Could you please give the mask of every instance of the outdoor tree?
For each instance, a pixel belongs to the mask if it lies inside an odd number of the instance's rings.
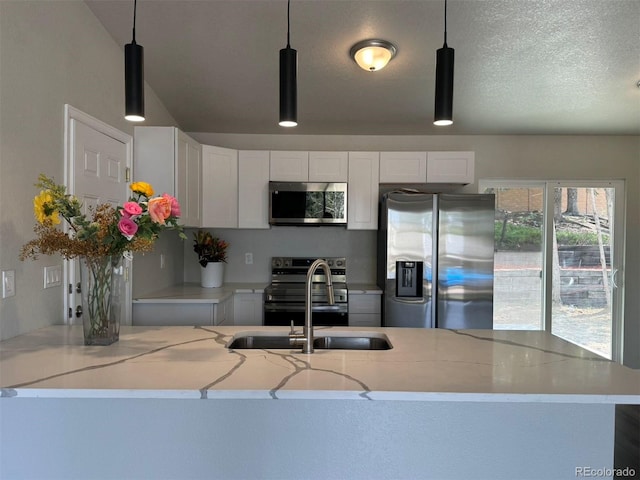
[[[578,188],[567,188],[567,207],[564,214],[569,215],[580,215],[580,211],[578,205]]]

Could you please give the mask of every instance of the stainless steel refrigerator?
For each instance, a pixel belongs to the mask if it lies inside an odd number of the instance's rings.
[[[407,327],[469,329],[491,329],[493,325],[493,285],[495,200],[493,194],[428,194],[401,191],[384,194],[381,201],[377,272],[378,284],[383,290],[383,325],[389,327]]]

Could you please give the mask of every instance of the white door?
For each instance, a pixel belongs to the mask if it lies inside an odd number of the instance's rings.
[[[128,198],[129,167],[131,163],[132,137],[117,130],[67,105],[65,123],[67,136],[66,140],[67,192],[75,195],[82,202],[84,211],[101,203],[120,204]],[[78,261],[68,261],[65,269],[67,292],[65,303],[67,323],[81,323],[82,319],[77,314],[81,299],[76,287],[79,281]],[[131,301],[130,262],[125,259],[125,288],[121,319],[122,324],[131,324]]]

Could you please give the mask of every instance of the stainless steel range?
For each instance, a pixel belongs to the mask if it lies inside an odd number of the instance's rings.
[[[264,325],[271,326],[290,326],[292,321],[298,326],[304,325],[305,293],[305,282],[308,268],[317,258],[285,257],[272,257],[272,282],[265,292],[264,317]],[[348,326],[348,293],[346,281],[347,275],[347,263],[345,257],[324,257],[330,268],[334,292],[335,305],[329,305],[326,293],[324,272],[319,268],[313,276],[312,296],[313,302],[313,325],[318,326]]]

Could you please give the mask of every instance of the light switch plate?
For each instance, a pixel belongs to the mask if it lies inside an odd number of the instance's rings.
[[[249,265],[253,264],[253,254],[251,253],[245,253],[245,264]]]
[[[55,266],[44,267],[44,289],[62,285],[62,266],[57,265]]]
[[[6,271],[2,271],[2,298],[10,297],[15,295],[15,270],[10,270]]]

